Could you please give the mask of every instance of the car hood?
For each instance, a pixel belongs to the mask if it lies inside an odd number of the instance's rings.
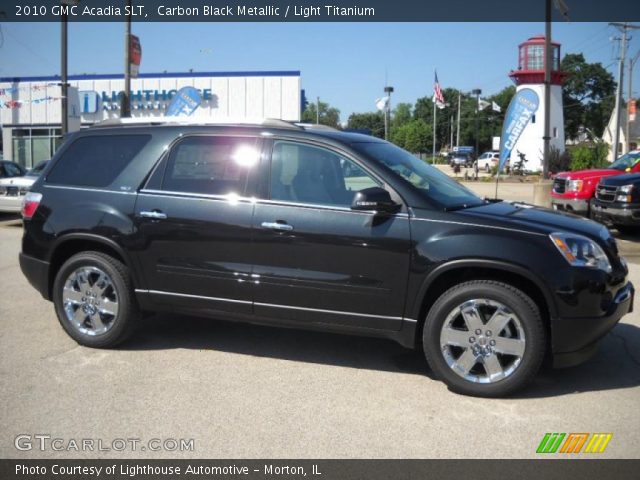
[[[607,229],[603,225],[579,216],[521,203],[503,201],[457,211],[460,216],[471,222],[475,220],[484,223],[488,221],[498,226],[546,234],[561,231],[576,233],[604,242],[609,236]]]
[[[8,186],[27,187],[31,187],[37,178],[38,177],[23,176],[25,177],[15,177],[0,179],[0,186]]]
[[[593,169],[570,172],[563,172],[558,174],[555,178],[565,178],[586,180],[594,178],[599,178],[608,176],[619,175],[625,173],[624,171],[608,168],[603,169]]]
[[[627,174],[615,176],[602,180],[601,184],[611,186],[620,186],[624,185],[633,184],[640,181],[640,173]]]

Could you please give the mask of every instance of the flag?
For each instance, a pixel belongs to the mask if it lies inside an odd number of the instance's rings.
[[[443,96],[441,88],[438,80],[437,73],[438,72],[433,72],[435,73],[434,88],[434,93],[433,100],[437,107],[441,108],[441,109],[445,107],[445,100]]]
[[[387,109],[389,104],[389,100],[390,100],[389,96],[385,96],[376,100],[376,106],[379,110],[383,111]]]
[[[482,99],[478,98],[478,110],[482,110],[490,106],[491,104],[491,103]]]
[[[502,171],[507,159],[510,155],[520,136],[532,117],[538,109],[539,105],[539,97],[537,93],[530,88],[523,88],[517,92],[511,101],[506,111],[505,117],[502,130],[499,161],[498,172]]]
[[[497,112],[501,112],[501,108],[494,100],[492,103],[492,110]]]

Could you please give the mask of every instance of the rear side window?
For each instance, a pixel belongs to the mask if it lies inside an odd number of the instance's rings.
[[[231,193],[241,195],[245,192],[250,170],[257,164],[260,155],[256,138],[212,136],[195,136],[188,137],[181,141],[173,148],[166,167],[162,186],[163,190],[168,191],[215,195],[223,195]]]
[[[63,185],[94,187],[105,187],[111,184],[148,142],[152,136],[148,135],[101,135],[99,136],[85,136],[78,139],[69,146],[47,176],[47,182]]]

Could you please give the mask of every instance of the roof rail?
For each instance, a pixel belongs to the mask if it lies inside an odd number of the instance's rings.
[[[327,125],[319,124],[304,123],[300,122],[293,123],[297,126],[302,128],[306,130],[322,130],[335,131],[339,131],[338,129]]]
[[[269,127],[286,128],[300,130],[304,128],[292,122],[279,119],[265,118],[252,119],[246,118],[234,118],[224,117],[220,118],[200,117],[182,117],[176,116],[172,117],[162,116],[157,117],[147,117],[117,118],[109,119],[98,122],[92,125],[92,128],[133,125],[202,125],[251,125]]]

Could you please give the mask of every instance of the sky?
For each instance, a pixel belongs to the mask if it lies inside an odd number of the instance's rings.
[[[375,111],[375,100],[383,95],[385,80],[395,88],[391,103],[405,102],[414,103],[417,98],[433,94],[434,68],[442,86],[468,91],[479,87],[485,95],[491,95],[512,84],[507,74],[517,66],[517,45],[531,36],[544,32],[544,23],[253,23],[133,23],[132,32],[140,38],[143,51],[141,73],[204,71],[298,70],[309,101],[318,97],[341,111],[341,120],[345,122],[351,112]],[[60,23],[1,23],[0,28],[0,77],[12,77],[60,74]],[[69,23],[69,74],[119,73],[123,71],[124,23]],[[553,39],[561,43],[562,53],[583,53],[588,62],[601,62],[617,79],[618,43],[610,40],[620,33],[606,23],[583,23],[553,22]],[[640,31],[636,31],[629,45],[629,55],[635,55],[640,49]],[[640,60],[636,65],[633,86],[634,96],[640,94]],[[627,82],[625,78],[624,85],[626,97]]]

